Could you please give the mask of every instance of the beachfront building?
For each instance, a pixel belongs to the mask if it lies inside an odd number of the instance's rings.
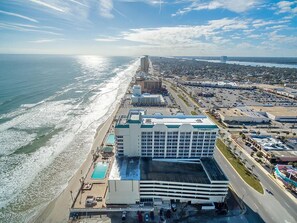
[[[106,204],[126,204],[149,203],[159,203],[165,201],[175,200],[175,201],[196,203],[207,204],[215,202],[223,202],[228,192],[228,180],[213,158],[203,158],[198,162],[187,162],[175,160],[154,159],[150,158],[118,157],[113,164],[108,181],[108,188],[106,198]]]
[[[165,105],[165,101],[162,95],[158,94],[152,94],[146,93],[142,94],[141,86],[139,85],[134,85],[133,88],[133,93],[131,97],[131,101],[133,105],[150,106],[161,106]]]
[[[115,127],[117,154],[116,158],[111,169],[108,181],[108,188],[106,198],[106,204],[117,204],[158,203],[174,201],[208,204],[215,202],[223,202],[227,194],[228,188],[228,180],[218,165],[213,158],[213,153],[218,132],[218,127],[205,116],[199,116],[175,115],[171,116],[155,115],[147,115],[144,110],[136,109],[132,109],[127,116],[121,116],[118,121]]]
[[[149,59],[147,55],[146,55],[140,58],[140,67],[141,71],[146,72],[147,74],[149,67]]]
[[[218,132],[218,128],[210,119],[205,116],[179,115],[168,116],[162,115],[146,115],[144,110],[136,110],[130,110],[128,116],[121,116],[118,121],[115,128],[117,151],[117,156],[131,156],[174,159],[199,159],[202,157],[212,157],[214,151],[215,143]]]

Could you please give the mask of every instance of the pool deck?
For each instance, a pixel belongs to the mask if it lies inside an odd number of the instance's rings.
[[[106,160],[102,160],[102,159],[101,155],[93,164],[90,168],[86,177],[84,181],[85,184],[89,183],[93,184],[92,185],[91,189],[83,189],[81,188],[72,207],[73,208],[86,208],[85,203],[87,196],[102,197],[102,201],[97,201],[96,205],[92,206],[92,208],[101,208],[105,207],[105,199],[107,188],[107,183],[114,157],[110,157],[108,162],[109,162],[108,168],[104,179],[93,179],[91,178],[94,168],[94,167],[98,162],[102,162],[106,163],[108,161]]]
[[[76,196],[75,196],[73,204],[71,208],[80,209],[90,208],[85,206],[85,203],[87,196],[100,197],[102,198],[102,201],[97,201],[97,204],[91,207],[91,208],[96,209],[98,209],[106,207],[105,202],[105,198],[107,190],[108,180],[108,179],[114,159],[114,155],[110,157],[107,159],[103,159],[102,154],[99,154],[99,156],[91,165],[85,178],[81,178],[79,183],[81,184],[81,188]],[[101,179],[93,179],[92,176],[95,167],[97,163],[108,163],[109,164],[105,175],[105,178]],[[110,134],[114,134],[113,130],[111,127],[104,139],[104,143],[105,145],[107,141]],[[92,184],[92,187],[89,189],[83,189],[83,184]],[[113,153],[115,153],[115,147],[113,147]]]

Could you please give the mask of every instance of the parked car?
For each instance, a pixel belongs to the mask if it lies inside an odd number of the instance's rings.
[[[85,203],[85,206],[88,207],[92,207],[96,205],[97,203],[97,202],[94,196],[87,196]]]

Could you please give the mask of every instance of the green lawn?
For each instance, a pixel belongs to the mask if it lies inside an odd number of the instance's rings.
[[[193,115],[197,115],[199,114],[195,111],[191,111],[191,114]]]
[[[217,143],[216,144],[218,148],[230,163],[238,173],[244,180],[244,181],[260,193],[264,193],[263,189],[260,183],[245,167],[240,161],[240,160],[233,155],[233,154],[223,142],[221,139],[217,139]]]

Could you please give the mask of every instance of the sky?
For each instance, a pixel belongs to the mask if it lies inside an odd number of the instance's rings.
[[[137,56],[145,54],[159,56],[258,56],[291,57],[297,57],[297,0],[278,1],[256,0],[1,0],[0,5],[0,53],[27,54],[93,54],[107,56]]]

